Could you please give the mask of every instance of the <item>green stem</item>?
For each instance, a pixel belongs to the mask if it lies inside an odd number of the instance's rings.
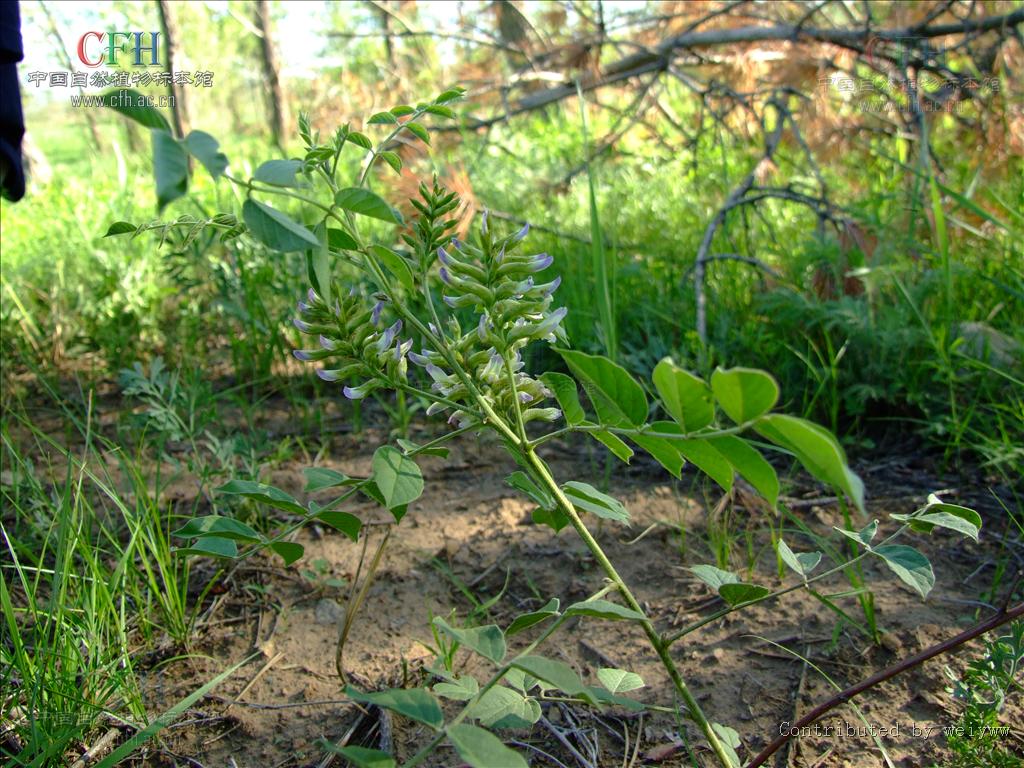
[[[572,525],[607,575],[617,588],[630,608],[644,617],[639,623],[686,706],[691,718],[700,728],[723,768],[730,768],[732,764],[730,757],[696,699],[689,689],[669,653],[668,646],[663,641],[630,589],[581,519],[572,504],[552,476],[546,464],[533,450],[528,448],[525,453],[525,457],[569,519]]]
[[[466,718],[472,707],[512,669],[517,660],[530,654],[545,641],[570,618],[563,615],[557,618],[548,628],[512,660],[501,665],[497,671],[481,689],[466,704],[457,716],[445,727],[451,727],[460,723]],[[446,737],[446,731],[441,731],[426,745],[404,764],[401,768],[413,768],[421,763]],[[616,584],[609,584],[587,599],[595,600],[618,588]]]
[[[529,445],[529,440],[526,431],[522,408],[521,404],[518,397],[518,391],[516,386],[514,373],[509,355],[507,349],[502,355],[512,397],[514,410],[520,437],[523,445]]]
[[[798,583],[735,606],[729,606],[695,622],[670,635],[665,636],[662,641],[669,647],[683,637],[707,625],[736,611],[747,608],[753,605],[780,597],[797,590],[807,588],[812,584],[835,574],[843,572],[850,566],[864,559],[871,553],[867,549],[855,557],[829,570]],[[897,538],[908,528],[904,525],[894,533],[875,546],[882,546]]]

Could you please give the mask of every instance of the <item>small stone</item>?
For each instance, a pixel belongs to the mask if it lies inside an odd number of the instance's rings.
[[[326,598],[319,600],[315,607],[315,620],[317,624],[324,625],[337,625],[342,620],[344,612],[337,602],[332,599]]]

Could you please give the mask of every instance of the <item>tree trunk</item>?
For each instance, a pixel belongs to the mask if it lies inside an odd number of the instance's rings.
[[[261,64],[264,82],[266,86],[266,95],[273,139],[276,145],[283,150],[286,133],[287,109],[281,84],[274,49],[269,4],[268,0],[256,0],[255,23],[260,35]]]
[[[179,35],[173,14],[172,5],[169,0],[157,0],[161,30],[164,41],[165,65],[167,70],[173,74],[175,70],[175,62],[181,63],[181,57],[178,47]],[[176,135],[180,138],[184,137],[189,129],[190,123],[185,86],[175,86],[173,78],[168,85],[168,90],[171,97],[171,104],[173,123]]]
[[[58,51],[63,56],[63,61],[69,72],[75,71],[72,61],[55,20],[46,4],[41,0],[39,4],[48,22],[49,32],[55,43]],[[83,112],[88,125],[94,146],[99,150],[102,146],[95,116],[92,109],[84,108]],[[78,87],[79,95],[84,94],[84,88]]]

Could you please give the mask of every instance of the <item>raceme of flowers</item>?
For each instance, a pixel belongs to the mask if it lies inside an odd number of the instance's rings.
[[[451,358],[471,376],[473,384],[497,412],[515,421],[516,399],[524,421],[553,421],[561,415],[559,409],[542,405],[552,394],[542,383],[525,372],[521,352],[531,341],[566,341],[562,324],[567,308],[550,309],[560,278],[539,284],[534,276],[552,264],[552,257],[545,253],[529,255],[518,252],[530,226],[504,238],[494,239],[484,213],[477,246],[453,239],[436,251],[444,303],[453,309],[471,309],[478,319],[474,328],[464,333],[456,317],[450,316],[443,330],[430,322],[429,331],[449,353],[450,358],[433,349],[412,352],[412,339],[401,339],[402,320],[386,326],[381,320],[385,302],[380,299],[371,309],[354,290],[330,308],[312,288],[305,303],[300,301],[295,325],[302,333],[318,337],[319,349],[294,351],[295,356],[302,361],[323,361],[327,367],[317,372],[325,381],[362,380],[357,386],[345,386],[344,395],[356,400],[379,388],[392,388],[408,379],[408,360],[425,370],[437,399],[428,409],[428,415],[450,410],[449,424],[464,427],[474,424],[474,404],[465,383],[448,362]]]

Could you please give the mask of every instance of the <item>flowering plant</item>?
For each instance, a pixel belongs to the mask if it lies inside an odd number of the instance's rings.
[[[721,766],[739,766],[740,737],[732,728],[711,722],[684,680],[670,651],[673,644],[708,621],[669,634],[658,629],[590,531],[589,517],[627,524],[630,513],[620,501],[582,481],[558,482],[536,448],[556,437],[575,431],[598,441],[624,462],[643,449],[676,478],[689,462],[727,491],[741,477],[774,507],[779,503],[779,478],[749,433],[778,447],[863,512],[864,490],[835,437],[807,420],[775,412],[780,390],[770,374],[746,368],[718,369],[708,381],[662,359],[646,388],[614,360],[572,349],[562,324],[567,309],[555,306],[560,279],[541,280],[554,258],[527,248],[529,228],[499,233],[484,213],[474,237],[464,241],[453,236],[458,199],[435,181],[410,202],[419,214],[410,226],[384,199],[366,187],[372,170],[384,164],[400,171],[403,161],[389,147],[399,132],[429,142],[425,116],[455,117],[450,105],[464,94],[458,87],[416,106],[399,105],[367,121],[390,129],[378,144],[346,125],[322,143],[304,115],[298,125],[305,149],[299,158],[266,161],[248,180],[233,178],[213,136],[197,131],[180,140],[161,134],[154,142],[160,205],[186,192],[189,153],[216,178],[225,177],[246,191],[241,220],[227,213],[203,221],[186,216],[167,224],[112,224],[109,235],[186,226],[191,234],[213,227],[225,238],[246,234],[272,251],[305,251],[311,287],[298,305],[294,324],[307,340],[294,356],[317,365],[320,378],[339,383],[347,399],[396,392],[428,402],[427,415],[445,414],[450,428],[423,446],[404,441],[376,449],[369,476],[357,478],[321,468],[307,470],[308,491],[336,488],[339,495],[327,505],[305,504],[269,484],[236,480],[220,488],[299,516],[270,537],[231,517],[212,515],[192,519],[175,534],[188,543],[179,553],[239,559],[269,548],[290,565],[304,554],[293,535],[300,526],[318,520],[365,544],[371,529],[343,505],[359,493],[389,509],[397,525],[424,489],[417,456],[445,454],[444,444],[468,432],[494,431],[520,468],[507,481],[536,504],[533,520],[557,530],[570,525],[591,551],[607,583],[588,599],[563,608],[557,598],[502,627],[454,627],[438,617],[432,624],[440,651],[431,686],[368,693],[345,687],[352,699],[376,704],[429,726],[434,736],[404,765],[415,766],[446,739],[472,767],[525,766],[527,762],[488,730],[537,722],[547,690],[592,706],[644,707],[624,694],[644,685],[637,675],[621,670],[598,669],[599,685],[587,685],[567,663],[535,653],[566,621],[578,615],[633,623],[642,630],[671,680],[686,715],[696,723]],[[780,537],[776,542],[779,559],[799,578],[796,584],[774,591],[707,564],[691,569],[726,605],[712,619],[779,596],[850,568],[861,559],[877,556],[918,593],[926,596],[935,580],[929,563],[917,549],[889,543],[906,529],[949,528],[976,538],[980,520],[975,512],[934,499],[912,515],[898,516],[900,531],[876,545],[877,521],[855,531],[848,523],[836,531],[851,541],[852,561],[836,555],[834,567],[812,576],[824,553],[795,551]],[[386,527],[358,589],[354,583],[336,651],[338,674],[344,680],[343,647],[392,529]],[[531,373],[524,364],[524,349],[533,342],[554,345],[569,372]],[[470,650],[493,664],[493,673],[483,681],[455,673],[450,660],[456,645]],[[392,757],[363,747],[326,745],[357,765],[394,766]],[[350,147],[365,155],[354,187],[338,181],[339,158]],[[371,242],[366,224],[398,226],[406,249],[398,250],[393,237]],[[520,652],[510,652],[508,638],[544,627]],[[142,105],[119,110],[151,127],[157,120]],[[297,210],[289,213],[259,200],[270,196],[296,202]],[[446,720],[440,698],[465,703],[455,716]],[[593,414],[580,400],[581,385]]]

